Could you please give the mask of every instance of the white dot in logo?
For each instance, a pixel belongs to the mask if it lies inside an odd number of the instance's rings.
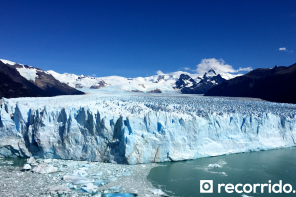
[[[204,187],[204,189],[208,190],[210,187],[211,186],[207,183],[205,183],[203,187]]]

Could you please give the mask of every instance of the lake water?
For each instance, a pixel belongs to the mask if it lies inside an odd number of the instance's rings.
[[[294,188],[296,190],[296,148],[287,148],[283,149],[246,153],[227,155],[222,156],[196,159],[197,160],[167,163],[161,163],[162,166],[151,169],[147,179],[152,182],[154,186],[165,191],[168,195],[173,196],[195,197],[196,196],[251,196],[275,196],[279,197],[284,196],[296,196],[296,193],[293,193]],[[218,184],[226,184],[230,183],[234,185],[241,183],[242,184],[251,184],[254,188],[253,184],[269,184],[269,179],[271,182],[271,189],[273,184],[278,183],[280,179],[284,185],[288,183],[294,187],[290,194],[284,193],[285,192],[279,193],[269,193],[268,186],[263,187],[265,193],[261,194],[261,185],[256,188],[257,192],[245,193],[244,192],[239,194],[234,191],[232,194],[226,193],[224,187],[221,187],[221,193],[218,193]],[[200,180],[213,180],[213,193],[200,193]],[[221,167],[209,167],[210,164],[217,164]],[[243,190],[243,187],[238,187],[239,191]],[[250,188],[246,186],[246,190],[247,192]],[[273,188],[278,192],[278,187]],[[209,191],[205,184],[205,190]],[[288,191],[289,187],[284,188]]]
[[[0,166],[10,166],[19,167],[23,167],[24,165],[25,163],[26,165],[26,159],[24,158],[0,158]]]

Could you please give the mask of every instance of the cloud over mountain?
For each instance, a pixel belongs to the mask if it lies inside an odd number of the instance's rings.
[[[211,58],[207,59],[202,59],[201,63],[197,65],[197,67],[196,71],[198,74],[202,74],[206,72],[211,69],[214,69],[216,72],[221,73],[236,73],[242,71],[249,71],[254,70],[250,67],[242,68],[240,66],[240,68],[236,70],[230,65],[225,63],[226,62],[222,59]]]

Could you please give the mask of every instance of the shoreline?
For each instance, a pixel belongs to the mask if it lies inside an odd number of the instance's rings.
[[[37,159],[35,163],[32,166],[32,170],[27,171],[23,171],[23,166],[13,166],[21,159],[12,159],[0,158],[0,184],[1,188],[0,195],[3,196],[58,196],[103,196],[105,194],[124,193],[137,194],[134,196],[147,196],[156,197],[163,193],[154,187],[151,182],[146,179],[151,169],[161,165],[153,163],[151,164],[127,165],[95,162],[66,160],[48,159]],[[40,164],[44,164],[59,169],[55,172],[49,173],[41,173],[31,172]],[[83,191],[82,187],[86,184],[88,179],[97,189],[90,192]],[[82,179],[69,180],[65,180],[65,175],[80,177]],[[98,183],[104,184],[99,186]]]

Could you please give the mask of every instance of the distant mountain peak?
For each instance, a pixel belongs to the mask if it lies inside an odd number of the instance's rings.
[[[216,75],[216,73],[214,69],[212,68],[206,73],[212,73]]]
[[[209,89],[225,81],[227,79],[222,78],[220,74],[217,75],[215,71],[212,69],[211,69],[202,76],[204,77],[198,77],[195,82],[189,75],[183,74],[181,74],[179,79],[180,80],[176,81],[175,86],[176,89],[180,89],[182,93],[189,94],[202,94],[206,93]]]
[[[217,76],[217,74],[214,69],[210,69],[209,71],[205,72],[205,74],[203,76],[204,79],[211,78],[214,76]]]

